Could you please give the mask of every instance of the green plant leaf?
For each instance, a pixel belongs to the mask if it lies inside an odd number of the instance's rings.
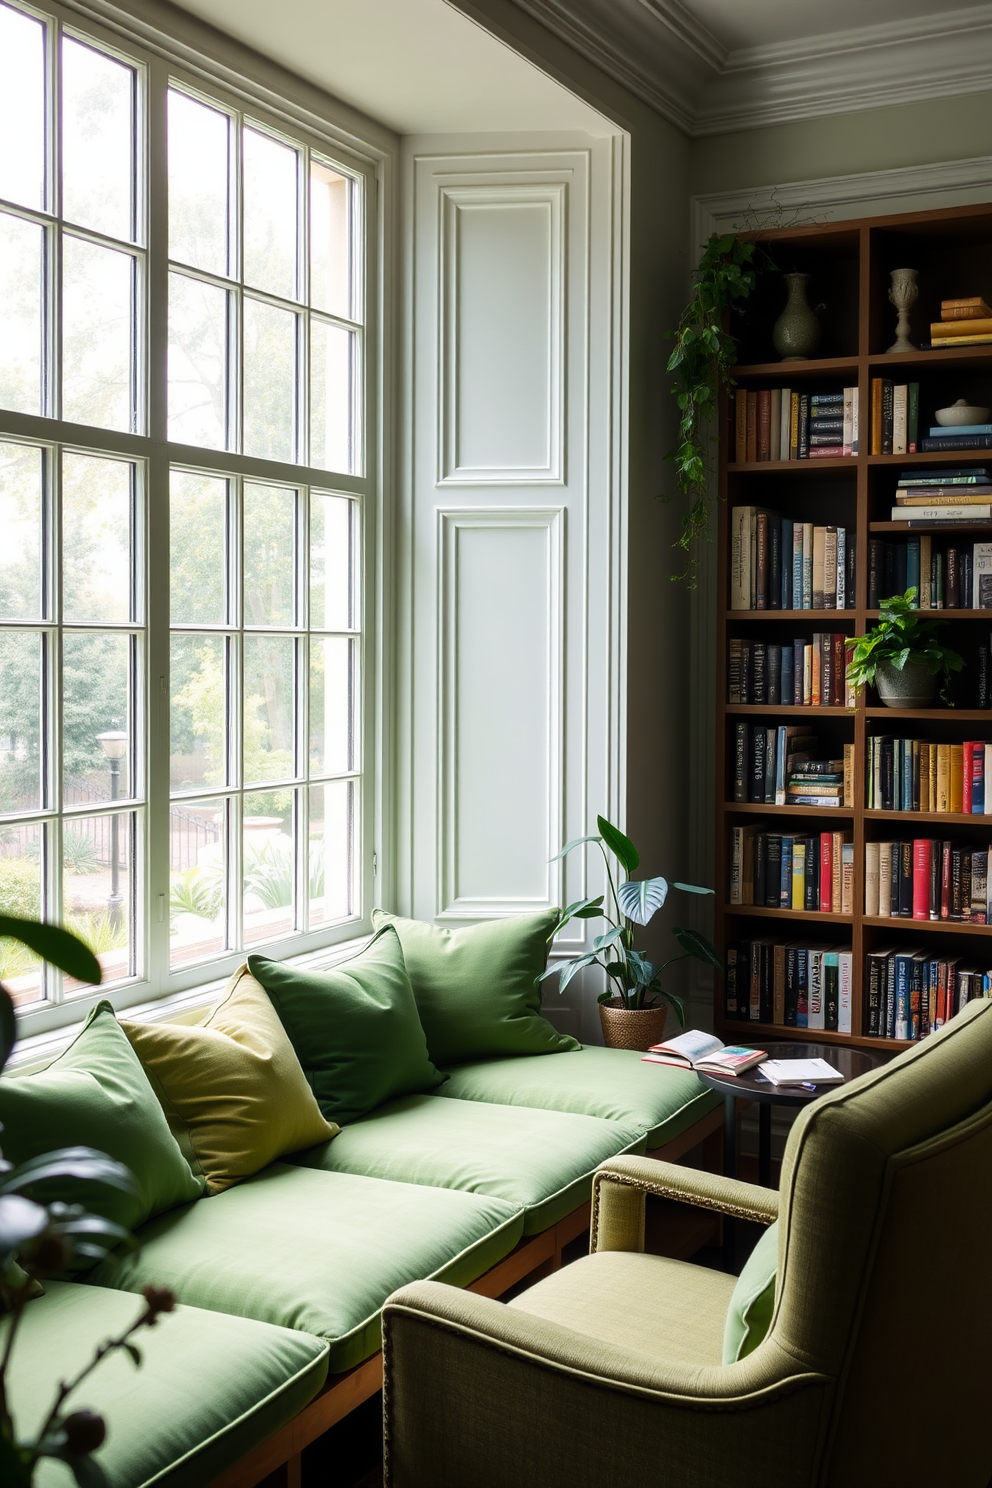
[[[712,895],[715,891],[710,888],[692,885],[680,882],[674,882],[673,887],[682,891],[703,895]]]
[[[554,862],[564,858],[568,853],[578,846],[590,842],[598,842],[601,840],[597,834],[592,834],[573,839],[567,842],[560,851],[551,858],[548,862]]]
[[[629,879],[618,888],[618,901],[625,916],[640,925],[647,925],[654,915],[664,904],[667,897],[669,886],[668,882],[663,876],[637,881]]]
[[[129,1341],[125,1341],[123,1346],[136,1368],[140,1368],[143,1361],[142,1354],[136,1345]]]
[[[593,944],[594,951],[598,952],[608,948],[623,936],[623,929],[614,925],[610,930],[595,938]]]
[[[78,938],[60,927],[31,920],[0,914],[0,937],[11,937],[20,941],[45,960],[67,974],[84,983],[99,984],[102,978],[102,970],[91,950]]]
[[[640,861],[637,850],[628,838],[602,816],[597,816],[597,823],[602,839],[616,857],[628,875],[636,871]]]
[[[0,1258],[4,1260],[28,1241],[37,1237],[48,1226],[48,1213],[44,1207],[15,1193],[0,1194]]]
[[[637,987],[648,987],[655,976],[655,968],[643,953],[630,949],[626,953],[626,959],[633,985]]]
[[[20,1192],[39,1183],[54,1179],[59,1180],[67,1178],[101,1184],[132,1196],[140,1194],[134,1176],[124,1165],[93,1149],[85,1147],[57,1149],[28,1160],[9,1172],[0,1176],[0,1192]]]
[[[672,932],[679,944],[688,955],[720,969],[722,964],[709,940],[698,931],[686,928],[673,927]]]
[[[564,966],[559,983],[559,992],[563,992],[571,980],[581,969],[598,961],[598,956],[594,953],[588,953],[569,962]]]

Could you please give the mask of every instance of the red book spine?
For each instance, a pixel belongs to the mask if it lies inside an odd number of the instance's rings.
[[[950,920],[952,885],[952,875],[951,842],[943,842],[942,847],[940,919],[945,920]]]
[[[768,514],[760,511],[757,516],[756,545],[755,606],[759,611],[769,608],[768,597]]]
[[[757,421],[757,460],[766,461],[770,460],[771,438],[771,389],[763,389],[758,392]]]
[[[929,920],[930,886],[930,870],[932,843],[929,839],[915,839],[913,845],[913,919]]]
[[[832,912],[833,856],[833,833],[825,832],[820,835],[820,869],[819,892],[819,911],[828,913]]]
[[[974,742],[964,741],[963,746],[962,813],[970,814],[972,810],[973,760]]]
[[[984,778],[985,748],[983,742],[972,742],[972,774],[971,806],[974,812],[976,798],[984,800]]]
[[[845,698],[845,643],[848,637],[843,633],[834,633],[833,638],[834,662],[832,675],[833,681],[833,695],[830,700],[832,705],[843,706]]]
[[[935,1019],[935,1027],[943,1026],[946,1019],[947,966],[946,960],[939,963]]]

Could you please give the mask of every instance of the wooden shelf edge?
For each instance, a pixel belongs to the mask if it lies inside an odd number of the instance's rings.
[[[856,708],[828,705],[747,704],[724,704],[726,714],[756,715],[761,714],[773,714],[834,716],[855,717]]]
[[[834,816],[853,817],[856,810],[852,807],[841,806],[821,807],[756,803],[724,802],[724,810],[729,813],[743,812],[756,814],[771,813],[792,816],[807,816],[830,817]]]
[[[835,1042],[847,1047],[856,1047],[866,1049],[881,1049],[896,1052],[913,1047],[917,1041],[899,1040],[861,1034],[846,1034],[831,1030],[814,1029],[723,1018],[718,1022],[721,1030],[745,1031],[764,1037],[771,1035],[784,1041],[807,1042]]]
[[[862,814],[866,819],[874,821],[899,821],[941,824],[967,825],[984,824],[992,828],[992,814],[939,813],[935,812],[899,811],[871,808],[865,808]]]
[[[723,913],[734,916],[761,917],[811,921],[851,925],[854,919],[854,915],[819,911],[805,911],[743,904],[741,905],[724,905]]]
[[[749,610],[727,610],[724,617],[726,621],[751,620],[835,620],[840,617],[856,622],[859,613],[854,609],[785,610],[779,609]],[[992,617],[992,610],[979,612]]]
[[[992,926],[972,923],[940,920],[936,921],[915,919],[898,916],[892,917],[870,917],[864,914],[861,918],[863,925],[885,929],[889,928],[915,932],[945,934],[992,934]]]
[[[942,719],[948,721],[971,722],[989,722],[992,726],[992,708],[986,710],[949,708],[913,709],[900,709],[871,706],[864,710],[868,718],[917,719],[923,721]]]

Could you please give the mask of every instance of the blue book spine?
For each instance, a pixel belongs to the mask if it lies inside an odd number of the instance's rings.
[[[916,597],[913,603],[913,608],[920,608],[920,542],[918,538],[910,538],[906,545],[906,588],[916,588]]]
[[[984,752],[980,744],[973,763],[972,790],[972,814],[983,815],[985,810],[985,785]]]
[[[786,726],[779,726],[777,730],[775,758],[774,804],[779,805],[786,805],[786,775],[787,731]]]
[[[931,426],[929,433],[930,438],[938,438],[953,435],[987,435],[992,434],[992,422],[983,424],[944,426]]]
[[[781,597],[780,606],[784,611],[792,608],[794,552],[793,537],[793,519],[783,518],[781,522]]]
[[[780,879],[780,908],[791,909],[794,838],[790,836],[782,836]]]
[[[784,644],[781,651],[781,669],[780,700],[783,705],[794,703],[794,650],[792,645]]]
[[[915,809],[914,803],[913,780],[913,756],[912,741],[906,739],[903,743],[902,762],[902,805],[900,809],[904,811],[911,811]]]
[[[902,798],[902,763],[903,743],[902,739],[893,739],[893,797],[892,810],[899,811],[904,810]]]
[[[899,954],[895,957],[895,1010],[894,1037],[898,1039],[909,1039],[910,990],[910,971],[912,956]]]

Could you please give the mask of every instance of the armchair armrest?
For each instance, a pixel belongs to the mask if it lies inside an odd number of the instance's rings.
[[[620,1156],[598,1167],[593,1181],[591,1235],[591,1250],[644,1251],[645,1199],[648,1193],[685,1202],[732,1217],[746,1219],[767,1225],[779,1218],[779,1195],[777,1191],[694,1169],[638,1156]]]

